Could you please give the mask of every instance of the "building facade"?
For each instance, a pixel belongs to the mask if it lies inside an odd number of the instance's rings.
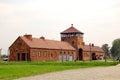
[[[83,60],[92,60],[103,59],[105,55],[104,54],[103,50],[99,47],[98,46],[94,46],[94,44],[85,45],[83,38],[84,33],[81,32],[72,26],[74,25],[72,23],[71,27],[66,30],[62,32],[61,33],[61,41],[50,40],[46,39],[43,37],[37,38],[33,38],[32,35],[27,35],[27,34],[23,36],[19,36],[15,41],[9,48],[10,52],[10,61],[66,61]]]
[[[61,41],[63,41],[67,42],[73,46],[76,50],[76,60],[95,60],[104,59],[105,54],[103,50],[98,46],[94,46],[94,44],[92,44],[86,45],[83,39],[84,37],[84,33],[80,31],[73,27],[73,24],[71,24],[71,27],[62,32],[61,33]]]

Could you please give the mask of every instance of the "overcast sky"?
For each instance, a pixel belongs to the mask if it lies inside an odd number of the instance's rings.
[[[2,53],[7,53],[7,50],[10,45],[16,40],[18,36],[21,36],[25,34],[32,34],[34,38],[35,37],[38,37],[43,36],[47,39],[60,40],[60,34],[58,34],[71,26],[72,23],[73,25],[73,26],[82,32],[84,32],[84,40],[86,44],[93,43],[96,45],[100,46],[104,44],[105,43],[109,43],[107,44],[111,45],[112,41],[117,38],[120,38],[120,0],[0,0],[0,48],[2,48]]]

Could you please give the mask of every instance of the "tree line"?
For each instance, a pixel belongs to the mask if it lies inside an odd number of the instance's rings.
[[[112,46],[111,48],[108,44],[104,44],[103,43],[102,48],[104,51],[107,58],[111,58],[112,57],[117,59],[118,57],[120,60],[120,38],[116,39],[112,42]]]

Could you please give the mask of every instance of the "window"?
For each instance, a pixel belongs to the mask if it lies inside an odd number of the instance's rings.
[[[53,57],[53,54],[51,52],[51,57]]]
[[[33,51],[32,56],[35,56],[35,53]]]
[[[55,53],[54,51],[54,57],[58,56],[57,55],[56,51]]]
[[[46,55],[48,58],[50,55],[48,51]]]
[[[83,34],[80,34],[80,37],[83,37]]]
[[[89,54],[89,53],[86,52],[87,57],[91,56]]]
[[[62,52],[59,53],[62,54]]]
[[[41,56],[41,54],[42,53],[38,52],[38,56]]]
[[[70,54],[69,51],[68,54]]]
[[[48,56],[47,55],[46,52],[43,53],[44,57]]]
[[[66,51],[65,53],[64,51],[63,57],[63,61],[66,61],[67,59]]]
[[[50,53],[48,51],[48,57],[50,57]]]
[[[73,52],[70,53],[73,55]]]

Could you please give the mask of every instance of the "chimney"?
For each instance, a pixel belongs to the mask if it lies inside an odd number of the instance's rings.
[[[26,34],[24,35],[27,39],[32,40],[32,35],[30,34]]]
[[[45,37],[42,36],[39,38],[45,40]]]
[[[71,24],[71,27],[73,27],[73,24]]]
[[[91,47],[91,43],[89,43],[90,48]]]
[[[92,42],[92,47],[94,47],[94,44]]]

